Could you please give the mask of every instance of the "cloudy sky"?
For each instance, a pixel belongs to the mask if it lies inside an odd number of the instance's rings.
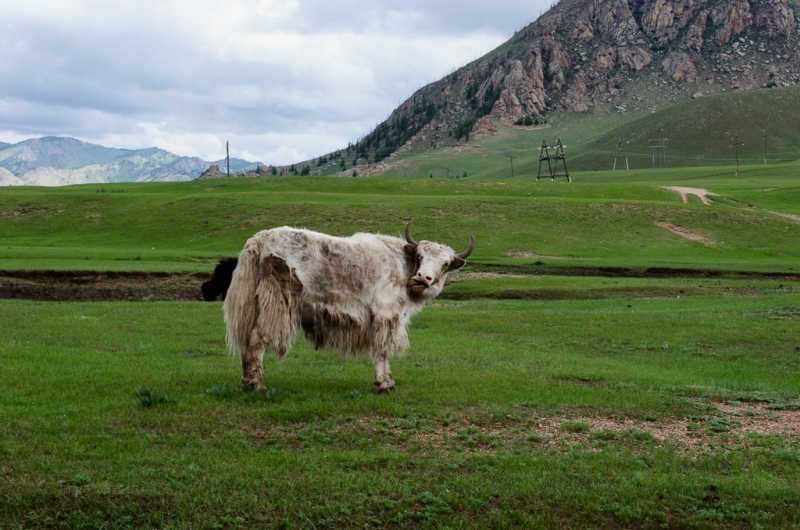
[[[214,160],[224,157],[225,141],[231,141],[231,156],[280,165],[306,159],[340,148],[368,132],[417,89],[493,49],[548,9],[553,0],[402,0],[29,0],[0,2],[0,141],[10,143],[47,135],[68,136],[110,147],[137,148],[156,146],[178,154]]]

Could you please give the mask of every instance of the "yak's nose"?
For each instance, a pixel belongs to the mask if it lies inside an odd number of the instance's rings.
[[[417,273],[417,277],[421,280],[422,280],[429,284],[434,279],[430,276],[420,271],[420,272]]]

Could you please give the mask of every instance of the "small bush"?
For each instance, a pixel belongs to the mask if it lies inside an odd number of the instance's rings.
[[[141,386],[137,389],[136,394],[142,406],[149,408],[159,404],[165,404],[174,401],[166,393],[161,390],[150,389],[148,386]]]

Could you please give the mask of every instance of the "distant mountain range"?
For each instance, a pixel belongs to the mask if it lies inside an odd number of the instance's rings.
[[[73,184],[126,182],[183,181],[197,179],[201,173],[214,164],[224,167],[225,160],[209,162],[196,157],[182,157],[158,148],[133,150],[109,148],[64,137],[44,137],[22,141],[13,145],[0,142],[0,186],[23,185],[57,186]],[[231,158],[231,172],[245,171],[257,168],[263,163]]]

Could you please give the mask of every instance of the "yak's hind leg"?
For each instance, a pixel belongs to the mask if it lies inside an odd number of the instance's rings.
[[[397,316],[387,318],[376,317],[373,323],[373,343],[369,353],[375,368],[375,385],[379,393],[392,391],[395,386],[390,367],[390,358],[395,354],[402,354],[408,348],[408,339],[405,326],[401,325]]]
[[[283,258],[273,255],[262,258],[260,276],[256,290],[257,314],[248,349],[242,357],[243,372],[242,383],[260,389],[264,389],[263,376],[263,357],[265,349],[269,348],[277,353],[280,359],[284,358],[297,334],[298,324],[298,308],[303,287],[294,269],[289,266]]]

